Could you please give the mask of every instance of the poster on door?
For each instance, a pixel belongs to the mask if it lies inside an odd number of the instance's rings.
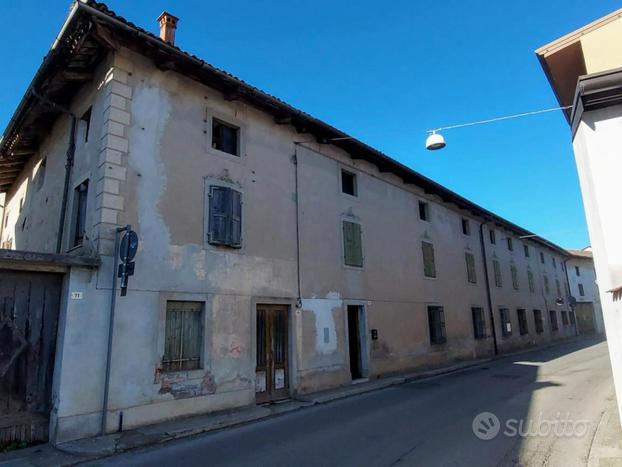
[[[274,380],[275,385],[275,389],[281,389],[285,387],[285,374],[284,369],[276,369],[275,372],[275,378],[274,376],[275,382]]]
[[[256,373],[255,390],[258,393],[267,391],[266,390],[266,372],[262,371]]]

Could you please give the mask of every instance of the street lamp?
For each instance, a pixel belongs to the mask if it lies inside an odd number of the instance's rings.
[[[432,129],[427,131],[428,135],[425,142],[425,146],[427,150],[438,150],[443,148],[447,145],[444,136],[440,132],[440,131],[477,125],[528,116],[555,111],[568,109],[572,107],[572,105],[569,106],[565,106],[545,109],[499,117],[477,121],[454,125]]]

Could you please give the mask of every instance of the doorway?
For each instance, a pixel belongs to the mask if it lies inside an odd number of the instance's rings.
[[[580,302],[576,304],[575,311],[579,334],[583,335],[586,334],[592,334],[596,332],[596,327],[594,315],[594,307],[592,302]]]
[[[364,310],[363,306],[357,305],[347,305],[347,320],[348,336],[349,358],[351,377],[353,381],[361,379],[366,377],[366,362],[365,355],[364,327]]]
[[[257,337],[256,362],[256,403],[271,402],[289,398],[289,358],[288,351],[289,347],[288,326],[289,307],[282,305],[257,305],[256,333]]]

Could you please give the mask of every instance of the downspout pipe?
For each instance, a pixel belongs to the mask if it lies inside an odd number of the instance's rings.
[[[486,289],[487,300],[492,331],[493,343],[493,354],[494,356],[498,355],[498,347],[496,331],[492,301],[490,283],[488,268],[487,259],[484,236],[484,226],[486,222],[480,223],[480,241],[484,268],[484,272]]]
[[[62,245],[67,206],[67,201],[72,168],[74,163],[75,149],[75,138],[77,126],[77,120],[76,116],[72,114],[71,117],[71,128],[68,149],[67,148],[65,170],[64,183],[59,220],[57,235],[56,253],[60,254],[62,249]]]
[[[570,310],[574,316],[574,334],[575,336],[579,335],[578,330],[576,319],[575,306],[571,303],[570,299],[571,295],[571,291],[568,272],[568,267],[567,263],[571,258],[569,257],[564,259],[564,266],[565,276],[567,288],[567,296],[566,298],[568,302],[568,306]]]

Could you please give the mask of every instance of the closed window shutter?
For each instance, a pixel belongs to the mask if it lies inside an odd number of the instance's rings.
[[[495,281],[495,285],[498,287],[502,287],[502,280],[500,266],[498,261],[497,260],[493,260],[493,265]]]
[[[428,242],[422,242],[422,249],[424,265],[424,276],[434,278],[436,277],[435,263],[434,254],[434,249],[432,244]]]
[[[516,267],[512,265],[511,268],[511,273],[513,288],[516,290],[520,289],[519,288],[518,276]]]
[[[465,257],[467,270],[468,282],[471,283],[475,283],[477,282],[474,258],[473,254],[469,253],[465,253]]]
[[[212,244],[219,244],[224,245],[228,244],[229,236],[229,215],[231,203],[230,196],[231,189],[218,186],[212,186],[210,189],[209,216],[209,228],[208,241]]]
[[[356,223],[344,221],[343,224],[344,250],[344,258],[345,264],[349,266],[362,267],[363,265],[362,247],[361,236],[361,226]]]
[[[530,292],[535,292],[535,288],[533,276],[533,273],[529,270],[527,273],[528,277],[529,287]]]
[[[241,247],[241,236],[242,214],[242,208],[241,193],[234,190],[230,190],[231,196],[231,204],[230,229],[230,240],[229,245],[233,247]]]

